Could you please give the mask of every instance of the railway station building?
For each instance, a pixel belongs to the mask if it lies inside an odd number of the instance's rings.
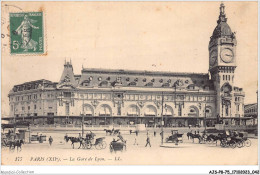
[[[237,42],[236,37],[227,22],[225,11],[225,6],[221,3],[219,16],[216,27],[210,37],[208,47],[209,57],[205,59],[205,63],[209,60],[209,73],[187,73],[165,72],[126,70],[98,69],[82,68],[80,76],[74,74],[72,62],[65,61],[64,68],[59,81],[55,82],[43,79],[16,85],[10,90],[9,95],[10,113],[9,118],[14,118],[17,120],[26,120],[35,125],[68,125],[79,126],[83,120],[85,125],[127,125],[144,124],[148,127],[155,127],[163,125],[166,127],[179,127],[192,125],[207,126],[213,126],[220,121],[226,124],[236,125],[243,124],[244,114],[244,101],[245,95],[242,88],[234,86],[234,82],[235,70],[237,66],[236,61],[236,48]]]

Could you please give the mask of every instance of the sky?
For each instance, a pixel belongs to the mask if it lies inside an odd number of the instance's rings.
[[[8,27],[8,14],[12,12],[35,11],[44,11],[44,25],[46,54],[41,56],[33,55],[10,55],[8,36],[2,39],[2,115],[7,115],[9,111],[8,93],[14,85],[40,79],[45,79],[56,82],[60,80],[65,59],[72,61],[75,74],[80,74],[82,68],[99,68],[122,69],[179,72],[185,72],[208,73],[209,58],[208,43],[218,20],[220,2],[4,2],[2,6],[2,34],[9,34]],[[236,34],[237,42],[237,67],[235,73],[235,85],[244,89],[246,95],[244,104],[255,103],[257,99],[258,59],[257,51],[258,47],[258,19],[257,2],[224,2],[226,15],[228,19],[227,23]]]

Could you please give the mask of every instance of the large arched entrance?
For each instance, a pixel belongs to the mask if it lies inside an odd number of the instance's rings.
[[[152,105],[148,105],[148,107],[147,105],[144,111],[145,118],[142,120],[141,118],[141,123],[144,123],[146,127],[152,127],[156,124],[157,120],[156,122],[155,118],[157,114],[157,110],[156,107]]]
[[[114,121],[112,117],[111,118],[112,114],[112,109],[109,105],[105,104],[102,104],[98,109],[98,116],[100,117],[96,118],[95,119],[95,124],[102,125],[109,125],[114,123]]]
[[[131,105],[127,108],[127,110],[128,124],[131,125],[137,124],[138,122],[138,118],[140,115],[140,110],[138,106],[133,104]]]
[[[197,107],[195,106],[190,106],[189,108],[188,117],[189,117],[188,121],[188,125],[191,126],[198,126],[200,121],[199,120],[199,111]]]
[[[165,105],[163,112],[163,114],[164,126],[167,127],[173,126],[173,113],[174,115],[173,108],[171,106],[167,105]]]

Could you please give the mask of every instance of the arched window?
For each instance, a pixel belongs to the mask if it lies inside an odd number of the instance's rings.
[[[163,114],[165,116],[173,116],[173,111],[172,107],[167,105],[164,109]]]
[[[198,117],[199,115],[199,111],[197,107],[193,106],[192,105],[189,109],[189,111],[188,116],[191,117]]]
[[[205,110],[205,113],[206,117],[212,117],[212,108],[209,106],[207,106]]]
[[[93,116],[94,111],[92,107],[93,106],[91,106],[87,104],[83,106],[83,114],[87,116]]]
[[[157,111],[155,107],[151,105],[150,105],[146,107],[145,110],[145,116],[156,116]]]
[[[132,105],[128,108],[127,113],[127,115],[130,116],[139,116],[140,115],[140,111],[137,105]]]
[[[99,116],[111,116],[112,112],[111,107],[108,105],[102,105],[99,110]]]

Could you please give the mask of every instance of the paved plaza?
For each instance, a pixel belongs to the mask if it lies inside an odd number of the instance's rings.
[[[147,131],[140,132],[137,137],[133,132],[131,135],[129,131],[122,131],[121,133],[124,139],[127,140],[127,146],[126,151],[113,153],[110,153],[109,144],[114,138],[117,139],[117,136],[109,135],[106,136],[105,131],[92,131],[96,134],[95,139],[99,137],[104,137],[107,144],[106,149],[97,150],[94,145],[91,149],[78,148],[80,143],[75,143],[75,147],[73,150],[70,141],[67,144],[64,138],[65,134],[64,131],[46,132],[42,132],[42,134],[47,136],[47,140],[51,135],[54,140],[51,147],[47,141],[43,143],[35,142],[23,145],[22,150],[19,152],[15,151],[10,154],[8,148],[2,148],[3,153],[2,160],[4,162],[8,162],[18,164],[25,164],[38,165],[42,164],[47,165],[111,165],[120,164],[125,165],[130,164],[134,165],[140,163],[148,165],[152,164],[185,165],[246,165],[250,164],[253,165],[257,164],[258,150],[258,139],[250,138],[252,144],[250,147],[236,148],[220,148],[219,141],[217,146],[214,144],[199,144],[197,139],[195,139],[193,144],[192,140],[189,141],[185,132],[183,136],[183,143],[176,145],[173,143],[165,143],[161,147],[161,138],[158,130],[156,130],[156,136],[154,136],[154,130],[150,129],[149,132],[151,143],[151,147],[145,147],[147,135]],[[72,131],[67,132],[68,136],[78,136],[81,131]],[[164,139],[171,134],[167,130],[164,135]],[[16,157],[22,157],[23,161],[19,161]],[[136,137],[138,145],[134,145]],[[86,135],[89,131],[85,131]]]

